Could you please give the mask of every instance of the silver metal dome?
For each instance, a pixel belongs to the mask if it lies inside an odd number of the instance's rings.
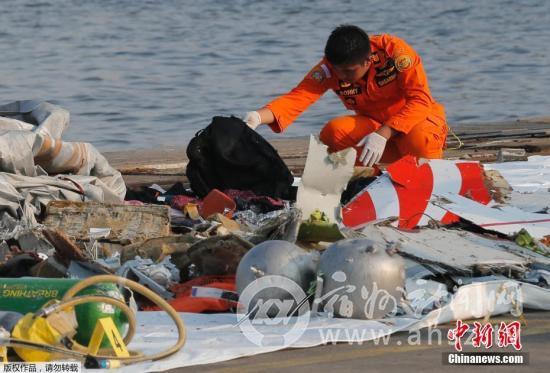
[[[285,277],[295,282],[306,295],[311,283],[316,279],[316,270],[320,255],[318,251],[307,251],[287,241],[277,240],[269,240],[261,243],[249,250],[241,260],[238,266],[236,276],[236,286],[238,294],[242,294],[244,289],[258,279],[273,275]],[[263,287],[259,293],[254,296],[254,299],[248,299],[247,303],[252,306],[257,304],[258,299],[264,299],[283,300],[294,299],[288,290],[276,285],[272,287]],[[273,316],[268,314],[269,318]]]
[[[360,319],[378,319],[394,311],[401,301],[405,286],[405,264],[403,259],[392,250],[390,246],[381,244],[368,239],[359,239],[343,240],[330,245],[322,255],[319,264],[318,275],[322,280],[322,291],[317,292],[321,294],[319,310],[333,313],[335,316]]]

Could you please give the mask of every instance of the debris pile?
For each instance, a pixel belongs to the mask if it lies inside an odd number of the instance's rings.
[[[537,191],[540,206],[516,190],[516,180],[509,179],[506,166],[539,165],[547,169],[550,158],[531,157],[526,161],[484,167],[479,162],[460,160],[419,160],[408,156],[388,166],[384,172],[354,169],[355,149],[329,154],[326,147],[312,136],[304,172],[296,187],[273,194],[257,194],[251,189],[222,188],[202,183],[200,195],[180,182],[167,189],[155,185],[127,191],[121,177],[90,144],[62,142],[61,136],[68,123],[68,112],[50,104],[24,101],[0,107],[0,170],[0,279],[31,277],[83,279],[100,274],[116,274],[147,287],[181,312],[234,312],[239,304],[239,297],[252,282],[267,276],[282,276],[298,284],[314,310],[326,317],[369,319],[413,315],[420,318],[449,305],[465,285],[500,280],[529,284],[545,289],[550,288],[550,227],[548,178]],[[159,310],[158,306],[137,294],[134,298],[139,310]],[[284,301],[289,296],[271,291],[267,297]],[[372,297],[380,290],[389,295],[382,303]],[[543,304],[538,308],[550,310],[550,304]]]

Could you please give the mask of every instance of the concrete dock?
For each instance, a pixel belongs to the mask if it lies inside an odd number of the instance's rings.
[[[542,154],[550,154],[550,117],[544,117],[499,123],[481,123],[456,126],[452,126],[454,134],[450,131],[447,138],[447,148],[444,154],[445,158],[461,158],[489,162],[496,161],[499,149],[523,149],[527,155]],[[167,186],[179,181],[185,182],[185,168],[188,160],[185,153],[186,145],[175,147],[167,147],[160,149],[144,149],[103,153],[112,165],[121,171],[128,186],[130,187],[155,183],[160,185]],[[297,176],[301,175],[307,154],[308,144],[308,137],[294,138],[281,138],[270,139],[271,144],[275,147],[292,172]],[[461,139],[463,144],[458,150],[459,144],[457,138]]]

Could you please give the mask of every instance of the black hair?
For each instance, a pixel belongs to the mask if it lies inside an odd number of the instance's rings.
[[[332,31],[327,41],[325,48],[325,55],[329,62],[334,65],[351,64],[362,63],[370,56],[371,50],[369,37],[365,31],[358,27],[353,25],[340,25]]]

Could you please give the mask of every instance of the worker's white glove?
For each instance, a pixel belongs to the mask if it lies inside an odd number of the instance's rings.
[[[250,111],[252,112],[247,112],[243,118],[243,120],[251,129],[256,130],[257,127],[262,124],[260,114],[256,111]]]
[[[358,147],[363,146],[362,152],[359,158],[359,162],[366,166],[370,167],[379,162],[381,158],[385,148],[387,141],[387,139],[375,132],[372,133],[364,137],[357,145]]]

